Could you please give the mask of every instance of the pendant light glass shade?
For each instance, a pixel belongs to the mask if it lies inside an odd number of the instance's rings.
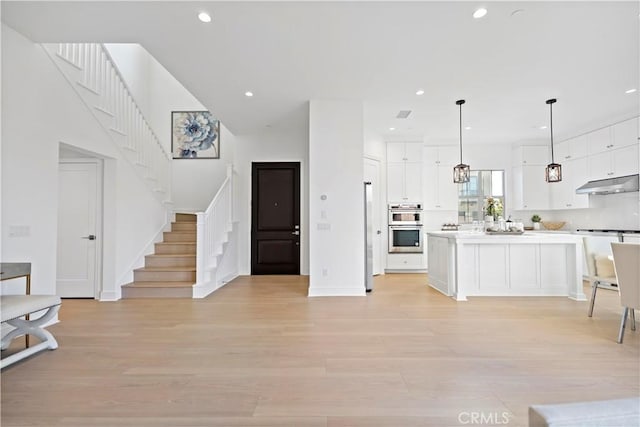
[[[454,183],[464,183],[469,182],[470,178],[470,166],[462,163],[462,106],[465,102],[465,100],[459,100],[455,103],[460,107],[460,123],[459,127],[460,135],[460,163],[454,167],[453,179]]]
[[[558,100],[554,99],[550,99],[546,101],[550,108],[550,130],[551,138],[550,136],[551,144],[551,163],[546,166],[545,171],[545,180],[550,183],[556,182],[560,182],[562,179],[562,169],[560,164],[554,162],[554,158],[553,135],[553,120],[552,105]]]

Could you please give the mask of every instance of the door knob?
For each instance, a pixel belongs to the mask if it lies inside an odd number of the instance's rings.
[[[90,235],[88,236],[82,237],[83,239],[94,240],[96,239],[96,236],[94,235]]]
[[[377,233],[378,235],[381,234],[381,230],[377,230]]]

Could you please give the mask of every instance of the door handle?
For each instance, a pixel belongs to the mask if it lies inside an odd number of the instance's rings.
[[[95,240],[96,240],[96,236],[94,235],[90,235],[88,236],[82,237],[82,239]]]
[[[293,235],[300,235],[300,231],[297,230],[291,233]]]
[[[377,235],[381,234],[381,230],[377,230],[377,233],[375,234],[379,234]]]

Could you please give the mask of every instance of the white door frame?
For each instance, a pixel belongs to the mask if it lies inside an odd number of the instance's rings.
[[[81,158],[59,158],[59,164],[79,164],[86,163],[95,164],[97,169],[96,176],[96,232],[97,234],[95,256],[94,287],[94,299],[100,299],[101,294],[103,287],[103,249],[104,231],[103,227],[104,207],[104,163],[102,159],[93,157],[83,157]]]

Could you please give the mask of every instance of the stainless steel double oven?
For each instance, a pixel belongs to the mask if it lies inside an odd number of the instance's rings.
[[[388,223],[389,227],[388,250],[389,253],[423,253],[422,208],[420,203],[402,203],[400,204],[389,204],[388,208]]]

